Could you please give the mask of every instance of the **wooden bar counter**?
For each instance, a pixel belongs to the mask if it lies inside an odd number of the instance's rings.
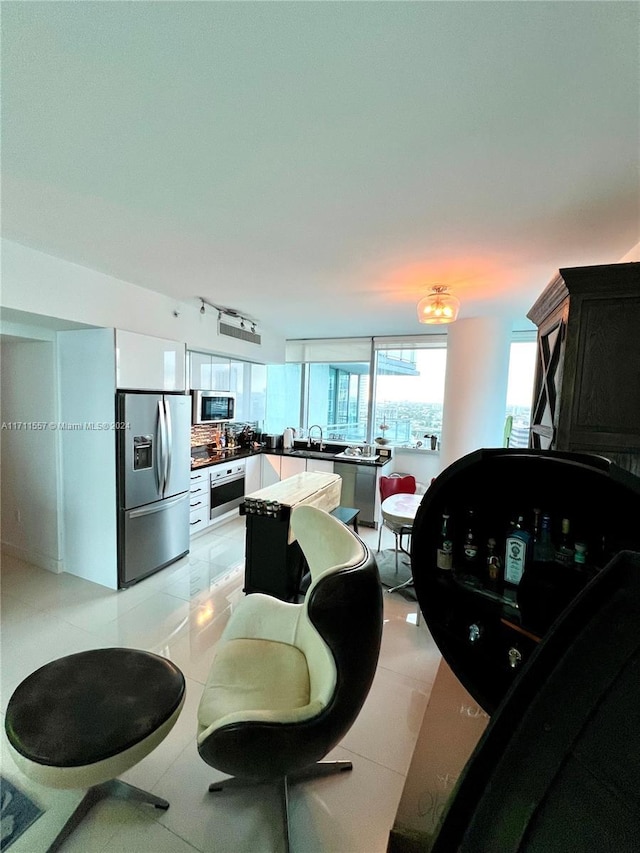
[[[287,601],[297,601],[301,578],[305,570],[305,561],[289,523],[292,510],[299,505],[311,505],[330,512],[340,504],[341,480],[340,475],[317,472],[303,472],[247,495],[240,507],[240,513],[246,516],[246,544],[245,593],[263,592]]]

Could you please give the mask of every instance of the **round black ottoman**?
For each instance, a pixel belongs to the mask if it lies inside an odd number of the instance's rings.
[[[167,735],[178,718],[185,699],[185,680],[180,670],[167,659],[145,651],[122,648],[92,650],[71,655],[47,664],[28,676],[16,689],[9,701],[5,721],[5,728],[12,756],[17,766],[33,781],[55,788],[89,788],[87,793],[48,851],[56,850],[94,804],[106,796],[119,796],[138,800],[166,810],[168,802],[115,778],[150,753]]]

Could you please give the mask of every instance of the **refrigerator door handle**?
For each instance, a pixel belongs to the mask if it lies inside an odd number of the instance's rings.
[[[165,489],[169,482],[171,471],[173,440],[172,422],[171,413],[169,402],[165,397],[163,400],[165,411],[165,429],[167,442],[166,447],[167,448],[165,456]]]
[[[158,475],[159,491],[163,497],[166,485],[167,465],[167,446],[166,421],[164,403],[164,397],[158,401],[158,419],[159,425],[160,455]]]
[[[182,495],[178,497],[168,500],[158,501],[153,504],[142,507],[128,512],[127,514],[129,518],[133,519],[159,512],[165,511],[180,503],[189,497],[186,495]]]

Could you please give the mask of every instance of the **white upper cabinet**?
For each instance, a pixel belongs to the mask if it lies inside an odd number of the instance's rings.
[[[211,390],[220,391],[230,391],[231,371],[230,359],[217,356],[211,356],[211,376],[212,384],[210,387]]]
[[[265,417],[266,383],[267,371],[266,365],[242,361],[234,361],[228,358],[190,350],[188,354],[189,363],[188,368],[189,386],[190,390],[228,391],[234,394],[236,399],[236,421],[262,424]]]
[[[231,381],[232,367],[230,359],[194,351],[189,351],[189,377],[191,390],[231,391],[236,389],[231,387]]]
[[[179,342],[116,329],[115,341],[116,345],[116,385],[118,389],[161,391],[184,391],[186,384],[185,366],[186,358],[186,344]]]
[[[188,355],[189,363],[189,386],[191,390],[212,390],[211,381],[211,355],[194,351],[189,351]]]

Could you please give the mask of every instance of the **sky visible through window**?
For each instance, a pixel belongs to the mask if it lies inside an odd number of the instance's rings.
[[[446,359],[446,349],[417,350],[416,357],[416,366],[420,373],[420,377],[402,376],[379,376],[377,384],[378,398],[391,402],[415,400],[419,388],[420,399],[426,403],[441,403],[444,397],[444,390]],[[507,398],[507,405],[518,406],[531,406],[532,384],[535,361],[536,342],[523,342],[511,345]]]
[[[389,402],[412,401],[419,399],[426,403],[442,403],[444,395],[444,385],[446,361],[446,348],[420,350],[416,350],[416,366],[421,376],[397,376],[389,375],[379,376],[377,380],[377,399]]]
[[[382,420],[387,426],[386,437],[398,444],[422,442],[426,436],[435,434],[439,438],[441,434],[446,365],[446,348],[416,350],[416,366],[419,372],[419,376],[379,375],[376,384],[376,427]],[[505,417],[509,415],[512,419],[511,446],[527,446],[536,351],[536,342],[519,342],[511,344]]]

